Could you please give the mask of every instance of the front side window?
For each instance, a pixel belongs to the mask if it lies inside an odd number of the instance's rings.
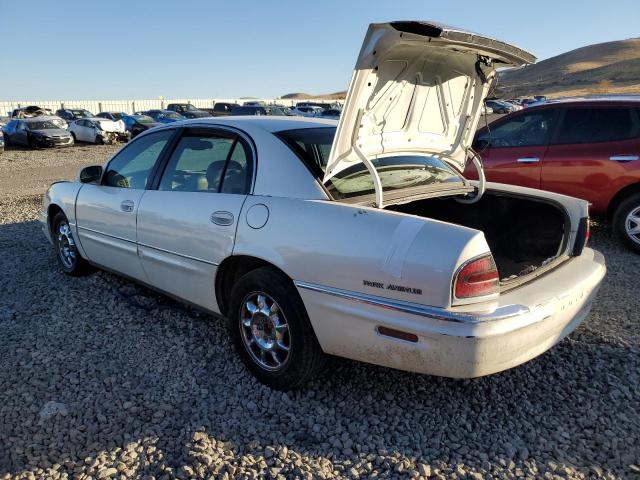
[[[383,191],[387,192],[410,188],[430,186],[454,187],[465,186],[465,180],[451,167],[444,161],[432,156],[424,155],[399,155],[374,158],[372,162],[379,175]],[[335,127],[283,131],[277,134],[305,163],[320,182],[323,178],[335,133]],[[363,163],[358,162],[331,178],[325,186],[334,199],[343,199],[369,195],[375,192],[373,178]]]
[[[553,144],[569,144],[620,141],[640,136],[640,123],[631,108],[569,108],[565,114]]]
[[[244,145],[233,135],[209,133],[187,133],[179,141],[170,159],[160,182],[159,190],[168,191],[223,193],[233,193],[242,194],[246,192],[246,188],[248,167],[247,156]]]
[[[113,158],[108,165],[104,176],[103,185],[114,187],[138,189],[145,189],[151,172],[155,164],[169,140],[174,133],[174,130],[163,130],[158,132],[152,133],[142,136],[128,145]]]
[[[547,143],[549,135],[553,128],[556,115],[554,110],[549,110],[545,110],[518,115],[511,118],[496,126],[489,128],[478,135],[477,140],[487,142],[492,148],[541,146]]]

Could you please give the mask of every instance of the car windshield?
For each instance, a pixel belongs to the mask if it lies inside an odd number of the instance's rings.
[[[426,155],[399,155],[379,157],[372,161],[379,175],[383,191],[388,191],[433,185],[452,184],[451,186],[465,186],[465,180],[443,161],[435,157]],[[323,178],[336,129],[332,127],[324,127],[283,131],[275,134],[282,140],[301,158],[319,180]],[[363,163],[356,163],[336,175],[324,185],[334,199],[343,199],[373,194],[375,190],[373,178]]]
[[[73,109],[75,110],[70,110],[72,114],[76,117],[83,118],[89,118],[94,116],[89,111],[82,109]]]
[[[155,123],[155,120],[152,118],[146,115],[137,115],[139,116],[135,116],[134,118],[137,122],[142,124]]]
[[[31,130],[36,130],[55,129],[59,129],[59,127],[49,120],[45,121],[41,121],[31,122],[27,123],[28,128]]]

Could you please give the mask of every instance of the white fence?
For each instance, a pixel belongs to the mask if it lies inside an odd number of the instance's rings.
[[[292,106],[299,102],[304,101],[332,103],[342,103],[343,101],[315,99],[248,99],[233,98],[229,99],[148,99],[114,100],[85,100],[27,101],[0,101],[0,116],[10,115],[14,109],[31,105],[35,105],[55,111],[63,107],[68,108],[81,108],[86,109],[93,113],[104,111],[117,111],[131,114],[137,111],[143,111],[153,109],[162,109],[171,103],[189,103],[199,108],[211,108],[217,102],[225,102],[242,104],[248,101],[262,101],[268,104],[278,104],[288,106]]]

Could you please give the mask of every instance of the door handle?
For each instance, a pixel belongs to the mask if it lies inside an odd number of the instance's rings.
[[[636,155],[620,154],[616,154],[618,155],[613,155],[609,157],[609,160],[621,162],[636,161],[640,159],[640,156]]]
[[[234,218],[233,213],[226,211],[216,211],[211,214],[210,218],[211,222],[217,225],[224,226],[228,226],[233,224]]]
[[[132,212],[134,208],[134,202],[130,200],[124,200],[126,201],[122,201],[120,207],[122,211],[127,212]]]
[[[517,161],[519,163],[537,163],[541,160],[537,157],[520,157],[522,158],[518,158]]]

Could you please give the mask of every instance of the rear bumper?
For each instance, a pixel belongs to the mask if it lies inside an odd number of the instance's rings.
[[[500,296],[499,304],[447,309],[437,309],[390,302],[387,306],[314,287],[300,282],[296,283],[308,311],[313,327],[324,352],[384,366],[421,373],[458,378],[472,378],[499,372],[521,364],[543,353],[572,332],[586,317],[606,271],[604,256],[590,249],[585,249],[583,254],[566,262],[554,270],[532,282]],[[381,326],[417,335],[417,343],[381,335],[377,330]]]

